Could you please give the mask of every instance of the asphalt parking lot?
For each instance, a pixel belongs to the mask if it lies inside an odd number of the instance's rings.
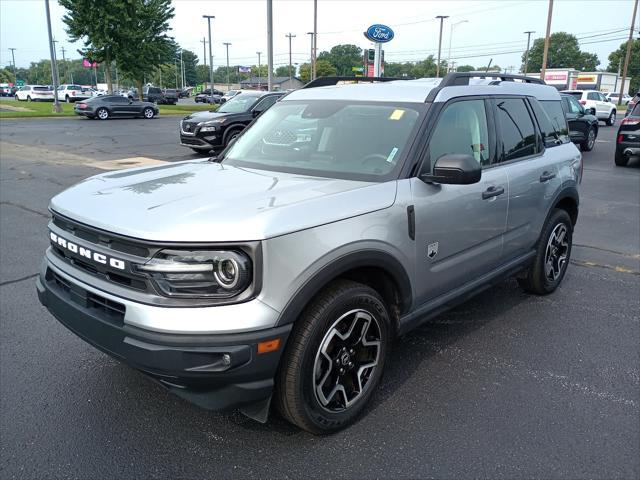
[[[274,414],[265,426],[236,413],[209,413],[179,399],[137,373],[86,344],[59,324],[37,301],[34,282],[47,241],[48,200],[60,190],[104,169],[138,164],[199,158],[178,144],[177,116],[150,120],[87,121],[79,118],[2,120],[0,126],[0,478],[217,478],[221,477],[428,478],[639,478],[640,470],[640,161],[623,168],[613,166],[615,128],[602,126],[594,152],[584,154],[585,166],[580,217],[574,237],[573,259],[562,287],[549,298],[525,295],[514,281],[507,281],[396,341],[380,390],[364,416],[353,427],[332,436],[317,437],[298,431]]]

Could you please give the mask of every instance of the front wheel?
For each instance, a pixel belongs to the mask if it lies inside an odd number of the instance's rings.
[[[596,136],[595,128],[591,127],[588,132],[587,135],[586,139],[582,142],[581,141],[580,146],[582,151],[592,151],[594,147]]]
[[[67,94],[65,97],[65,101],[66,103],[70,103],[71,101],[70,97]]]
[[[143,110],[143,115],[145,119],[151,119],[155,116],[155,112],[152,108],[148,107]]]
[[[96,113],[97,117],[101,120],[107,120],[109,117],[109,113],[107,109],[105,108],[99,108]]]
[[[27,102],[31,102],[32,100],[33,99],[29,96],[27,96]]]
[[[616,111],[614,110],[612,110],[607,120],[606,121],[606,125],[611,126],[612,126],[615,124],[616,116]]]
[[[518,281],[521,287],[528,292],[540,295],[550,294],[559,286],[566,272],[570,259],[572,244],[573,225],[568,213],[564,210],[555,209],[545,224],[536,251],[536,255],[531,266]]]
[[[16,101],[20,101],[19,97],[17,96],[19,95],[15,95],[15,97],[14,97]]]
[[[338,280],[327,287],[304,311],[294,327],[286,348],[277,378],[275,397],[279,411],[290,422],[314,434],[325,434],[344,428],[355,420],[367,404],[380,381],[391,337],[389,315],[385,304],[376,291],[365,285],[347,280]]]

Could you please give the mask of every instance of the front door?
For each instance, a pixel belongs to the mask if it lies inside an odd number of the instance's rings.
[[[426,183],[418,178],[410,179],[415,213],[416,279],[415,291],[419,305],[489,272],[499,264],[502,252],[503,235],[507,216],[508,183],[506,173],[501,169],[491,168],[495,152],[494,136],[487,120],[488,105],[484,99],[454,100],[445,106],[440,114],[430,139],[421,173],[429,173],[436,160],[444,154],[461,153],[473,155],[483,168],[480,183],[468,185],[445,185],[433,183]]]
[[[583,141],[586,137],[587,133],[588,123],[581,118],[584,117],[583,108],[573,96],[562,96],[562,102],[569,128],[569,135],[572,141],[577,143]]]

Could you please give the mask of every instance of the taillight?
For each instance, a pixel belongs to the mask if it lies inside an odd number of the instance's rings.
[[[640,124],[640,118],[625,117],[621,122],[621,125],[631,125],[631,126]]]
[[[583,105],[586,105],[586,100],[580,100],[579,103]]]
[[[87,104],[81,103],[77,104],[78,108],[81,109],[85,109],[87,108]]]
[[[623,135],[621,134],[619,134],[617,138],[617,143],[622,143],[623,139]]]

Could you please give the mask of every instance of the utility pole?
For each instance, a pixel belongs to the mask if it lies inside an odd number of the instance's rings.
[[[203,43],[203,57],[205,69],[206,69],[207,65],[206,54],[206,39],[204,36],[203,39],[202,38],[201,43]]]
[[[292,82],[292,38],[294,38],[297,36],[290,33],[286,35],[285,35],[289,40],[289,74],[290,86]]]
[[[215,16],[203,15],[203,18],[206,18],[208,23],[208,32],[209,52],[210,78],[211,90],[212,95],[213,93],[214,84],[213,81],[213,74],[212,53],[211,30],[211,19],[215,18]]]
[[[10,51],[11,49],[12,57],[13,68],[14,78],[14,82],[17,81],[16,66],[15,62],[14,51],[18,49],[16,48],[9,48]]]
[[[272,0],[267,0],[267,48],[268,78],[268,87],[267,91],[272,91],[273,85],[273,76],[272,72],[273,66],[273,23]]]
[[[258,56],[258,89],[261,90],[261,53],[263,52],[256,52]]]
[[[525,76],[527,75],[528,67],[528,61],[530,46],[530,42],[531,34],[535,33],[535,31],[526,31],[523,33],[527,34],[527,48],[525,54],[524,70],[523,75]]]
[[[450,31],[449,45],[447,63],[454,63],[452,62],[451,61],[452,37],[455,25],[456,26],[463,23],[468,23],[468,20],[461,20],[461,21],[451,24]]]
[[[310,53],[310,61],[309,65],[310,69],[310,73],[309,77],[311,81],[312,77],[313,71],[313,62],[314,42],[314,32],[307,32],[308,35],[310,35],[311,50]]]
[[[175,76],[175,87],[177,90],[178,86],[178,75],[177,60],[178,59],[174,58]]]
[[[56,113],[61,113],[61,109],[57,95],[57,89],[58,85],[57,76],[57,70],[55,62],[55,52],[52,33],[50,15],[49,0],[45,0],[46,19],[47,21],[48,35],[50,54],[51,60],[52,80],[54,91],[54,106],[53,111]]]
[[[553,5],[553,0],[549,0],[548,14],[546,32],[545,40],[544,45],[542,66],[541,68],[540,79],[544,81],[546,71],[547,63],[548,51],[550,40],[550,33],[552,17]]]
[[[436,77],[437,79],[440,75],[440,70],[441,50],[442,38],[443,24],[443,20],[447,18],[448,18],[448,16],[444,16],[440,15],[442,16],[437,16],[434,18],[440,19],[440,27],[439,36],[438,53],[437,60],[436,73]]]
[[[181,80],[181,87],[183,91],[185,86],[184,83],[184,73],[183,62],[182,49],[180,49],[180,62]]]
[[[317,77],[317,17],[317,0],[314,0],[314,17],[313,40],[312,55],[311,76],[312,81]]]
[[[632,40],[634,28],[639,0],[635,0],[634,4],[633,13],[631,19],[631,24],[629,34],[629,38],[627,42],[627,47],[624,64],[621,83],[619,93],[618,101],[621,106],[623,100],[624,88],[631,54]]]
[[[231,89],[230,88],[230,81],[229,62],[229,46],[233,44],[231,43],[225,42],[222,44],[226,46],[226,56],[227,70],[226,74],[227,80],[227,90]]]

